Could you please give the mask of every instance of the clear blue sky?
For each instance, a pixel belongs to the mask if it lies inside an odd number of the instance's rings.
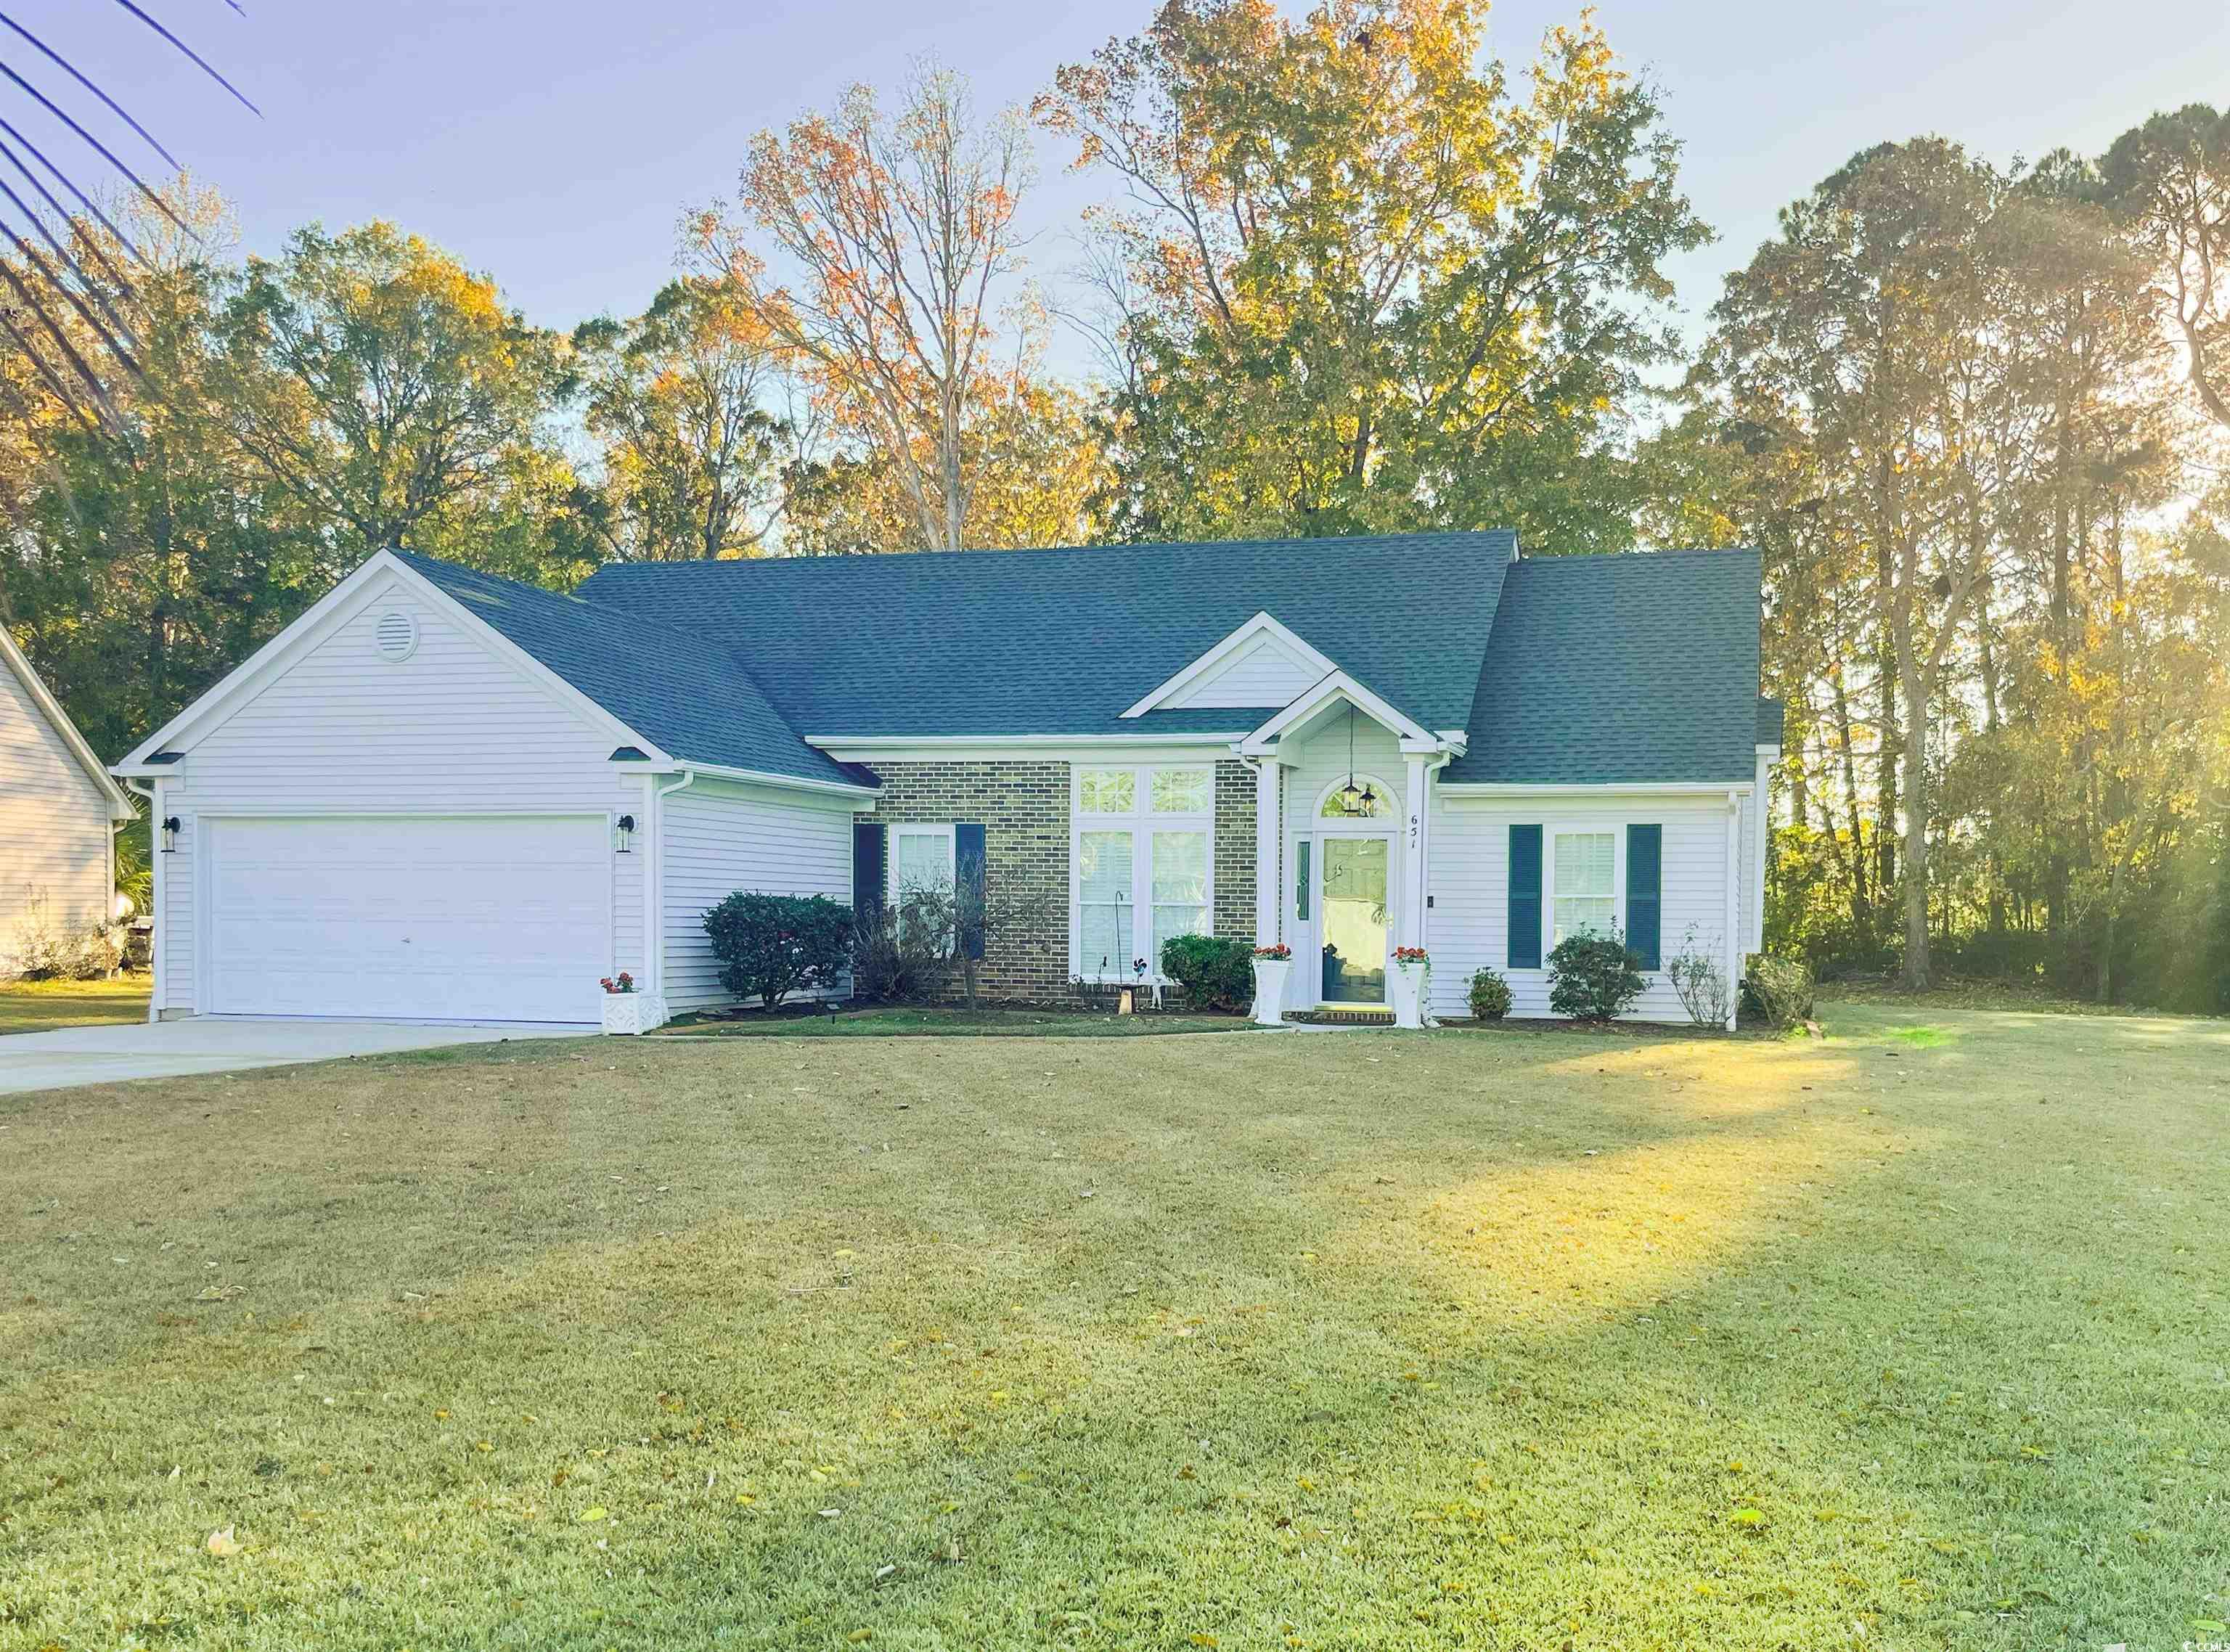
[[[184,159],[237,202],[245,244],[261,251],[312,217],[336,227],[379,215],[428,235],[498,278],[513,302],[545,325],[639,308],[671,270],[674,224],[683,206],[728,193],[750,133],[833,100],[849,81],[894,82],[911,55],[931,50],[971,75],[986,104],[1023,101],[1047,84],[1055,66],[1145,22],[1150,0],[1086,5],[1062,0],[830,0],[818,6],[789,0],[244,0],[244,18],[217,0],[141,0],[263,106],[264,119],[250,118],[105,0],[14,0],[10,12],[92,69]],[[1615,48],[1662,87],[1692,199],[1722,239],[1675,269],[1690,325],[1773,224],[1775,211],[1866,145],[1935,131],[2000,159],[2066,144],[2091,153],[2148,112],[2195,100],[2230,101],[2230,9],[2220,0],[1975,0],[1776,4],[1750,0],[1602,0],[1598,12]],[[1047,141],[1031,211],[1034,264],[1050,277],[1069,260],[1065,234],[1098,185],[1063,176],[1066,157]],[[1529,58],[1543,29],[1578,11],[1564,0],[1509,0],[1494,13],[1494,48],[1515,67]],[[34,67],[11,38],[0,59]]]

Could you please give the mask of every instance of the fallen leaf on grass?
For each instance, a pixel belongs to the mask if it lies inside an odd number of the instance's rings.
[[[597,1505],[583,1511],[577,1518],[580,1522],[591,1522],[605,1520],[608,1517],[608,1510],[603,1506]]]
[[[242,1546],[237,1540],[232,1525],[213,1531],[205,1541],[208,1552],[219,1557],[230,1557],[242,1553]]]

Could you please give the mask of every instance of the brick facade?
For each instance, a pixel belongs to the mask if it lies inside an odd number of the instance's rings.
[[[874,811],[859,818],[887,825],[979,823],[985,826],[986,877],[997,904],[1019,898],[1031,921],[987,942],[982,982],[987,996],[1009,1001],[1059,1002],[1074,994],[1069,954],[1071,763],[1016,759],[989,762],[884,762],[874,765],[883,787]],[[1251,942],[1254,931],[1255,781],[1252,772],[1234,760],[1214,764],[1214,892],[1212,923],[1215,934]]]
[[[1213,929],[1217,935],[1254,942],[1255,929],[1255,877],[1256,783],[1254,773],[1237,761],[1217,762],[1215,771],[1214,893]]]
[[[1072,995],[1068,949],[1070,766],[1067,762],[1019,761],[880,762],[874,766],[883,787],[875,811],[859,818],[889,824],[981,823],[985,828],[986,881],[1000,907],[1011,898],[1026,903],[1031,922],[987,941],[981,982],[987,996],[1009,1000],[1054,1003]]]

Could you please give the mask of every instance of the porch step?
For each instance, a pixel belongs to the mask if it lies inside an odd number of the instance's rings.
[[[1282,1018],[1287,1021],[1307,1025],[1362,1025],[1393,1026],[1395,1019],[1390,1009],[1382,1007],[1358,1007],[1352,1009],[1322,1009],[1286,1012]]]

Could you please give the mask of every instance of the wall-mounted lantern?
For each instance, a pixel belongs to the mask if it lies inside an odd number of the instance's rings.
[[[631,813],[620,816],[616,823],[617,833],[616,843],[617,852],[621,853],[630,852],[636,824],[635,817]]]
[[[180,818],[174,814],[164,818],[161,823],[162,837],[162,852],[167,853],[175,852],[181,824]]]

